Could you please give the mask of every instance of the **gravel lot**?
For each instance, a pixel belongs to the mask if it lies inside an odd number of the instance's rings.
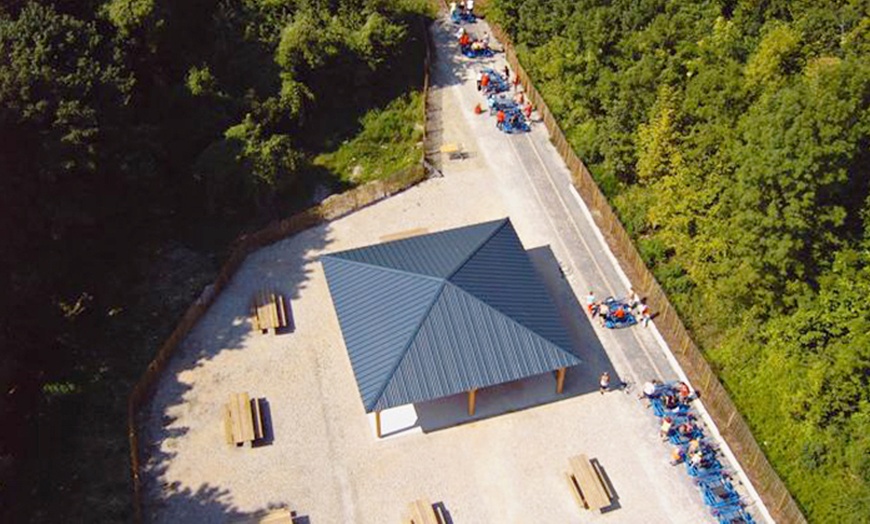
[[[546,208],[519,181],[504,139],[487,116],[473,116],[474,74],[467,61],[457,58],[440,32],[434,92],[442,111],[442,140],[463,144],[471,158],[443,163],[445,177],[432,179],[390,199],[261,250],[249,257],[174,358],[142,418],[146,517],[154,522],[224,522],[285,505],[298,513],[297,523],[397,523],[407,503],[422,496],[442,503],[455,523],[711,522],[698,493],[683,470],[668,465],[669,448],[658,440],[656,420],[632,392],[597,393],[596,378],[605,369],[629,382],[644,379],[647,371],[624,354],[628,338],[650,335],[606,332],[588,322],[576,299],[596,280],[593,264],[560,262],[567,256],[547,218]],[[555,396],[555,379],[548,375],[479,391],[477,417],[468,418],[464,395],[422,404],[397,414],[384,431],[396,433],[378,440],[364,412],[318,257],[322,254],[379,242],[382,236],[413,228],[435,231],[508,216],[558,302],[586,365],[569,370],[564,395]],[[228,447],[224,440],[220,410],[230,393],[242,391],[267,400],[268,443],[253,449]],[[579,509],[563,478],[569,456],[580,453],[599,459],[618,497],[613,509],[602,514]],[[251,335],[246,317],[251,296],[262,287],[275,288],[289,298],[296,330],[275,336]],[[662,355],[650,360],[665,379],[675,376]],[[536,128],[531,139],[546,144],[546,131]],[[409,420],[413,430],[396,430]],[[559,264],[566,268],[567,280],[560,277]],[[491,61],[501,67],[500,55]]]

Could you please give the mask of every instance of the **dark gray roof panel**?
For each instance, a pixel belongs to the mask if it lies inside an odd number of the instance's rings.
[[[580,363],[556,308],[508,219],[495,221],[322,256],[322,262],[350,359],[366,411],[379,410],[511,381]]]
[[[373,409],[378,410],[446,396],[469,390],[512,381],[581,363],[578,358],[531,331],[454,285],[447,284],[439,296]]]
[[[559,313],[541,278],[532,263],[513,227],[503,227],[462,266],[448,280],[489,305],[555,344],[567,349],[572,347],[571,339],[560,319]]]
[[[446,278],[471,256],[475,250],[506,222],[506,219],[494,221],[403,239],[330,254],[330,256],[439,278]]]
[[[324,256],[322,261],[333,300],[359,389],[367,409],[379,398],[384,387],[390,378],[442,286],[444,281]]]

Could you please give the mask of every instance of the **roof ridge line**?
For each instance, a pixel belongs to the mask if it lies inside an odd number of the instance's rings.
[[[387,379],[378,393],[374,398],[371,408],[366,406],[367,412],[375,406],[383,396],[386,389],[390,383],[396,371],[399,367],[406,356],[412,344],[429,315],[432,309],[437,302],[447,284],[447,280],[433,277],[426,277],[442,281],[441,284],[428,305],[425,312],[421,317],[421,320],[402,349],[400,359],[399,357],[389,374]]]
[[[558,344],[550,340],[533,329],[521,323],[514,318],[462,288],[461,286],[448,282],[452,287],[471,298],[476,302],[495,312],[500,316],[505,318],[511,323],[532,334],[536,337],[553,346],[560,350],[561,352],[566,353],[576,359],[581,363],[583,362],[581,358],[568,349],[563,348]]]
[[[504,218],[500,219],[502,223],[489,234],[480,244],[476,246],[464,260],[445,277],[445,280],[448,281],[460,271],[492,238],[508,224],[511,222],[508,216]]]
[[[332,254],[321,255],[320,259],[327,258],[345,263],[368,267],[389,272],[402,274],[408,276],[417,277],[429,280],[442,281],[446,279],[438,277],[391,267],[354,260],[335,256]]]

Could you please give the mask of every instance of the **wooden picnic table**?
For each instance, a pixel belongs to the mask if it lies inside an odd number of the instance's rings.
[[[418,499],[408,505],[408,511],[409,515],[405,520],[404,518],[406,524],[441,524],[441,521],[434,509],[432,503],[425,499]]]
[[[567,476],[573,492],[582,506],[587,508],[600,510],[611,505],[612,496],[597,464],[592,463],[584,453],[570,458],[569,463],[570,469]]]
[[[224,410],[224,421],[226,437],[229,444],[237,445],[251,443],[264,437],[262,415],[257,398],[251,400],[247,392],[231,394]]]
[[[265,333],[271,331],[274,333],[281,328],[287,327],[288,323],[287,316],[287,311],[283,296],[269,291],[264,290],[257,293],[253,299],[252,312],[252,326],[254,331],[259,331]]]

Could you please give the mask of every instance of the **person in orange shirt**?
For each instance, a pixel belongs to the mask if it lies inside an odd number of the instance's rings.
[[[481,78],[481,88],[485,93],[486,91],[490,81],[490,76],[486,73],[484,73]]]
[[[502,129],[505,122],[505,115],[504,111],[500,109],[497,114],[497,127],[498,129]]]

